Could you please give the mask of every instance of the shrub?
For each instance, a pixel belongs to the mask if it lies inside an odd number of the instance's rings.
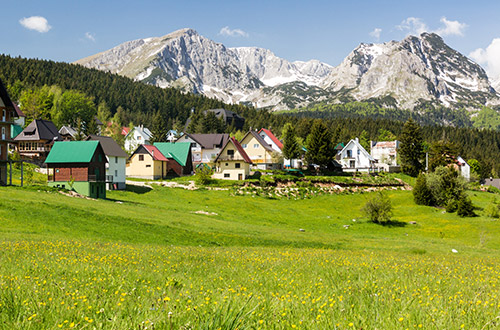
[[[440,166],[436,168],[436,169],[433,173],[429,173],[426,177],[427,185],[431,191],[436,206],[447,206],[450,200],[458,200],[460,196],[465,192],[466,182],[458,173],[454,168]]]
[[[464,194],[462,194],[458,200],[457,205],[457,214],[461,217],[472,217],[476,216],[472,202],[469,197]]]
[[[362,209],[365,214],[372,222],[379,223],[390,221],[392,214],[392,205],[390,200],[387,195],[379,191],[376,195],[369,199]]]
[[[196,169],[196,173],[195,175],[197,183],[202,184],[200,185],[205,185],[211,182],[212,170],[207,166],[200,166]]]
[[[500,218],[500,208],[496,199],[491,203],[489,204],[485,207],[484,212],[485,216],[493,218]]]

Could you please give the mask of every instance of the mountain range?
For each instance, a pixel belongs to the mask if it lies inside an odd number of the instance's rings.
[[[432,33],[424,33],[419,36],[409,36],[401,41],[393,41],[380,44],[361,44],[348,55],[339,66],[334,67],[316,60],[291,62],[277,56],[270,50],[254,47],[229,48],[202,36],[192,29],[182,29],[161,37],[140,39],[123,43],[109,50],[77,61],[77,64],[126,76],[135,80],[161,87],[175,87],[187,92],[201,93],[207,96],[217,98],[225,102],[250,104],[258,108],[267,108],[278,110],[304,107],[318,102],[335,103],[369,100],[391,107],[413,109],[420,105],[443,106],[451,108],[479,109],[483,105],[500,105],[500,94],[496,93],[495,86],[500,92],[500,79],[492,83],[482,67],[447,45],[439,35]]]

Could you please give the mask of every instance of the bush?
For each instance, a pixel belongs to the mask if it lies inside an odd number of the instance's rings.
[[[390,200],[387,195],[379,191],[376,195],[369,199],[362,209],[365,214],[372,222],[379,223],[390,221],[392,214],[392,205]]]
[[[432,193],[435,205],[440,206],[447,206],[450,200],[458,200],[460,196],[464,193],[466,186],[466,181],[458,173],[455,169],[441,166],[436,168],[436,170],[432,173],[427,174],[426,178],[427,184]]]
[[[485,207],[484,212],[485,216],[498,219],[499,217],[500,219],[500,208],[498,204],[498,202],[496,199],[491,203],[489,204]]]
[[[457,203],[457,214],[461,217],[472,217],[476,216],[472,202],[469,197],[464,194],[462,194],[459,199]]]
[[[207,166],[199,166],[196,170],[196,172],[195,177],[198,184],[205,185],[211,182],[212,170]]]

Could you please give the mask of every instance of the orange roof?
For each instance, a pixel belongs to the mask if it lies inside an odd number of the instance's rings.
[[[128,127],[122,127],[122,129],[121,134],[125,136],[130,132],[130,128]]]
[[[264,132],[278,147],[279,149],[283,149],[283,145],[281,141],[269,130],[264,128],[262,128],[259,132],[260,135],[260,132]]]

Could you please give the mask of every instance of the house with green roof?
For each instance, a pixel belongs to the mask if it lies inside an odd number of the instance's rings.
[[[106,198],[106,182],[109,181],[106,175],[106,156],[102,147],[99,141],[66,141],[62,142],[54,142],[54,143],[45,161],[48,169],[48,185],[54,187],[60,187],[75,191],[80,194],[94,198]]]
[[[188,175],[192,173],[193,169],[191,150],[191,144],[183,142],[174,143],[166,142],[158,142],[153,144],[168,160],[167,163],[167,175],[170,176],[174,175],[177,176]]]

